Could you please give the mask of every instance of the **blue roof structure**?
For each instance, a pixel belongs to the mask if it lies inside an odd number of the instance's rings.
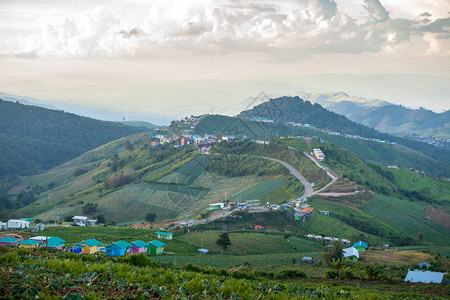
[[[405,279],[405,282],[412,282],[431,283],[441,283],[445,274],[448,274],[446,273],[437,272],[425,271],[421,271],[416,270],[412,271],[408,271],[408,273]]]
[[[210,251],[208,249],[200,248],[202,249],[198,249],[198,252],[201,254],[206,254]]]
[[[0,239],[0,243],[14,243],[19,241],[19,239],[17,239],[9,237],[5,237],[5,238]]]
[[[366,242],[360,241],[355,243],[354,243],[352,247],[357,247],[361,246],[367,249],[368,248],[368,244]]]
[[[155,241],[151,241],[149,244],[157,248],[159,248],[167,245],[157,240],[153,240]]]
[[[88,239],[90,240],[86,240],[80,243],[80,244],[84,244],[90,247],[99,246],[97,245],[102,245],[102,243],[94,239]]]
[[[131,243],[131,244],[139,248],[144,248],[148,246],[149,244],[141,240],[138,240]]]
[[[119,241],[117,242],[112,244],[108,246],[108,248],[111,247],[115,246],[116,247],[120,249],[132,248],[131,247],[133,246],[129,243],[124,241]]]
[[[29,240],[25,240],[18,243],[20,245],[35,245],[40,243],[40,241],[38,241],[27,239]]]
[[[425,262],[420,263],[418,264],[419,268],[427,268],[431,266],[431,265]]]
[[[174,235],[172,233],[160,232],[155,232],[156,234],[167,235]]]
[[[60,242],[58,243],[64,244],[66,241],[58,237],[50,237],[48,238],[49,242],[50,240]]]

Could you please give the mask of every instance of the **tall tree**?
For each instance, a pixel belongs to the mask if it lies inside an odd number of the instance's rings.
[[[145,217],[148,222],[152,224],[155,220],[157,215],[155,212],[149,212],[145,215],[147,216]]]
[[[217,245],[221,248],[221,252],[223,255],[223,251],[227,251],[226,250],[231,244],[231,242],[229,238],[229,234],[225,232],[226,233],[223,233],[219,234],[219,237],[217,241],[216,240]]]
[[[423,234],[420,232],[418,232],[417,237],[417,243],[420,244],[423,240]]]

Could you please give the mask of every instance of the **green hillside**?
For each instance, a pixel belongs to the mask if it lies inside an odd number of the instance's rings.
[[[44,171],[68,161],[92,149],[119,138],[144,131],[140,128],[132,127],[117,123],[97,120],[61,111],[47,109],[35,106],[28,106],[17,103],[0,100],[0,178],[10,175],[29,175]]]
[[[289,126],[277,123],[269,123],[255,122],[239,118],[216,115],[210,115],[203,119],[199,123],[195,128],[195,132],[200,135],[209,134],[215,134],[230,135],[240,137],[246,136],[250,139],[258,139],[292,136],[316,136],[336,145],[340,145],[353,153],[358,155],[365,160],[382,165],[396,165],[402,168],[409,168],[418,169],[430,174],[440,177],[450,178],[450,156],[449,152],[430,145],[417,142],[413,143],[419,150],[414,150],[406,146],[398,145],[394,145],[372,141],[348,138],[341,136],[332,135],[321,131],[295,126]],[[418,151],[423,147],[427,149],[426,155]],[[395,137],[390,137],[393,141],[397,141],[401,138]],[[404,139],[409,146],[410,140]],[[432,153],[433,158],[427,155]]]

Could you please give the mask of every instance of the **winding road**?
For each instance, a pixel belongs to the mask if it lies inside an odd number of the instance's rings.
[[[291,165],[286,162],[277,159],[265,157],[262,158],[274,161],[275,161],[281,164],[287,168],[291,173],[294,176],[304,185],[305,189],[304,194],[300,197],[303,198],[308,197],[313,194],[313,188],[311,184],[299,173],[297,169],[296,169]]]

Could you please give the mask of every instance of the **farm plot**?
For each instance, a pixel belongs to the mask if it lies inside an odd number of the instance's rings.
[[[184,194],[169,191],[157,190],[146,184],[140,184],[132,185],[108,194],[95,201],[98,206],[98,212],[105,215],[107,218],[115,220],[116,222],[137,221],[143,221],[147,212],[152,211],[157,213],[157,219],[168,219],[173,218],[190,206],[195,202],[197,198]]]
[[[193,159],[184,165],[165,176],[161,178],[158,182],[167,183],[181,184],[188,185],[192,183],[204,170],[210,159],[210,157],[205,155],[201,155]]]
[[[298,261],[304,256],[311,256],[321,261],[321,252],[312,252],[310,253],[281,253],[257,255],[181,255],[172,255],[152,256],[151,259],[156,262],[175,263],[179,266],[182,266],[189,262],[201,266],[210,266],[224,268],[228,268],[234,266],[240,266],[248,262],[251,266],[267,268],[269,269],[275,267],[292,266],[293,259],[298,266]],[[298,268],[304,268],[303,265]],[[321,267],[317,267],[318,270]]]
[[[424,242],[433,244],[446,246],[450,245],[450,236],[447,229],[436,223],[424,220],[423,215],[423,209],[416,203],[412,203],[410,202],[377,195],[375,199],[364,208],[365,211],[377,217],[401,231],[415,238],[418,232],[422,233]]]
[[[254,254],[281,253],[292,253],[297,251],[293,248],[284,240],[275,236],[256,233],[229,233],[231,245],[226,252],[230,254],[239,254],[237,255]],[[221,232],[208,231],[210,232],[192,233],[186,234],[177,238],[188,243],[198,246],[199,248],[204,247],[216,253],[220,253],[220,249],[216,243],[218,236]]]
[[[317,214],[315,214],[308,220],[307,220],[303,226],[303,228],[312,233],[320,234],[324,235],[337,237],[342,238],[351,238],[352,235],[362,233],[362,232],[346,224],[341,221],[331,217]]]
[[[240,201],[240,202],[248,200],[257,200],[255,199],[264,200],[268,200],[264,196],[278,189],[285,184],[283,177],[278,179],[271,178],[263,179],[251,185],[247,189],[241,190],[234,194],[230,196],[230,201]]]
[[[245,176],[243,177],[239,177],[227,178],[223,181],[221,176],[221,179],[217,181],[217,185],[213,186],[206,195],[199,199],[184,211],[183,214],[187,214],[199,212],[203,209],[207,208],[210,204],[220,202],[224,202],[226,197],[228,199],[227,195],[231,195],[237,191],[246,187],[256,182],[257,178],[250,176]]]

